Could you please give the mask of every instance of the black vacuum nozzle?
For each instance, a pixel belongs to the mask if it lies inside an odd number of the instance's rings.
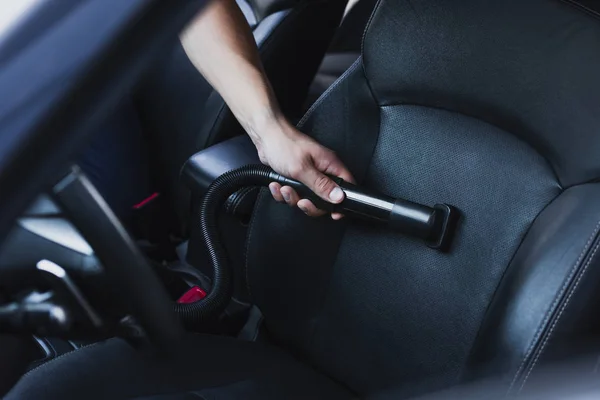
[[[433,207],[426,206],[402,199],[397,199],[381,194],[366,190],[336,177],[331,177],[345,193],[345,199],[339,204],[334,204],[324,201],[302,183],[273,172],[270,177],[274,181],[286,186],[294,188],[302,198],[308,198],[319,208],[331,212],[339,212],[356,217],[385,224],[390,228],[408,235],[414,236],[424,240],[429,247],[442,251],[447,251],[451,243],[455,226],[459,216],[458,209],[446,204],[437,204]]]

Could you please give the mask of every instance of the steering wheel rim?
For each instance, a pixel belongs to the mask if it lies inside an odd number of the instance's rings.
[[[169,295],[145,257],[104,199],[78,167],[74,167],[69,174],[53,187],[52,194],[63,211],[87,241],[102,265],[110,283],[116,286],[117,302],[122,305],[142,327],[149,342],[158,349],[166,349],[178,342],[185,333],[183,326],[174,311]]]

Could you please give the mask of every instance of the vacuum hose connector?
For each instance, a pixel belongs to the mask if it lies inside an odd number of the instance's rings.
[[[228,172],[215,179],[206,192],[199,210],[200,233],[208,251],[213,269],[213,277],[212,288],[206,297],[200,301],[186,304],[176,304],[175,309],[186,327],[193,328],[210,319],[218,317],[230,302],[232,291],[231,276],[226,253],[219,239],[218,224],[218,211],[231,194],[244,187],[251,186],[267,186],[272,182],[277,182],[284,186],[289,186],[295,189],[301,198],[309,198],[318,208],[331,212],[341,212],[348,216],[385,224],[390,228],[423,239],[430,247],[443,251],[448,249],[458,214],[456,209],[445,204],[437,204],[433,208],[408,201],[370,192],[336,177],[331,177],[345,193],[345,199],[339,204],[334,204],[324,201],[302,183],[276,173],[270,167],[263,165],[249,165]]]

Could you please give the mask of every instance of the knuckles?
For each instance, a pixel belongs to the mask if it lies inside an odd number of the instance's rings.
[[[314,184],[314,186],[318,191],[322,192],[322,193],[327,191],[331,185],[331,183],[330,179],[323,175],[320,175],[316,180]]]

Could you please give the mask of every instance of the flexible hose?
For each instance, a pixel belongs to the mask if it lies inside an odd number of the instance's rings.
[[[211,290],[204,299],[193,303],[175,305],[175,310],[186,327],[193,328],[206,321],[216,317],[227,307],[232,295],[232,288],[231,271],[227,259],[227,255],[219,240],[218,221],[219,209],[231,194],[243,187],[252,186],[267,186],[272,180],[273,169],[264,165],[249,165],[226,173],[217,178],[210,186],[205,195],[199,210],[199,220],[201,237],[206,245],[213,271],[213,282]]]

